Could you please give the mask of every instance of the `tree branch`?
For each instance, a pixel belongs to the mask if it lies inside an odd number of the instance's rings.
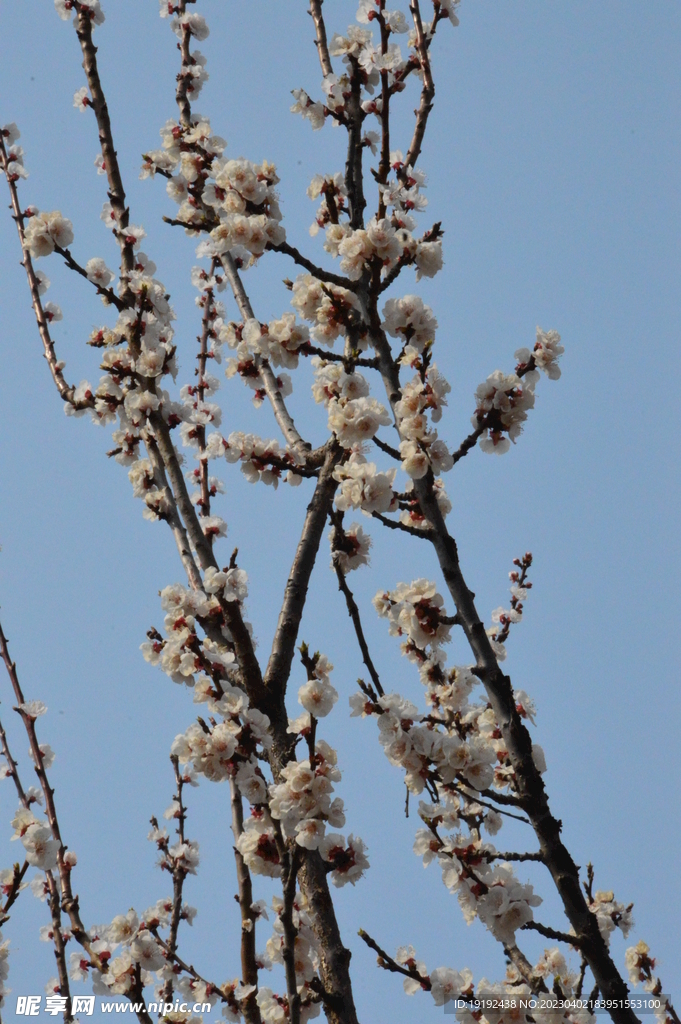
[[[241,912],[241,960],[242,980],[245,985],[258,985],[258,970],[256,960],[256,921],[252,909],[253,895],[250,871],[236,845],[234,850],[238,889],[238,900]],[[243,831],[243,807],[241,794],[234,779],[230,779],[230,791],[232,814],[232,829],[236,844]],[[260,1010],[255,998],[254,992],[244,1002],[243,1011],[247,1024],[260,1024],[261,1020]]]
[[[86,269],[79,264],[73,257],[69,249],[55,244],[55,250],[64,260],[68,267],[88,281],[94,286],[100,296],[102,296],[120,312],[127,307],[111,288],[105,287],[94,282],[89,278]]]
[[[327,444],[324,462],[306,517],[302,533],[286,586],[284,600],[279,617],[270,657],[264,679],[266,687],[282,701],[285,694],[310,579],[317,555],[325,523],[330,512],[337,485],[332,473],[344,456],[344,450],[333,440]]]
[[[371,658],[361,622],[359,610],[340,564],[340,550],[334,550],[333,557],[333,564],[339,584],[339,589],[344,594],[349,614],[353,624],[364,663],[370,675],[379,696],[384,696],[384,691],[377,672]],[[342,517],[331,515],[335,531],[342,531]]]
[[[310,13],[314,21],[316,33],[316,43],[321,67],[324,77],[333,74],[333,69],[329,54],[326,30],[322,10],[323,0],[310,0]]]
[[[414,528],[397,521],[390,520],[379,512],[374,511],[370,514],[385,526],[391,529],[401,531],[421,539],[430,540],[431,530],[418,530]]]
[[[266,392],[278,424],[288,444],[304,460],[311,450],[311,445],[303,440],[295,426],[293,419],[288,412],[284,399],[276,383],[276,379],[268,362],[256,357],[256,365],[262,376]],[[254,319],[253,310],[232,256],[228,252],[221,257],[223,267],[243,320]]]
[[[62,371],[62,367],[58,360],[49,329],[48,321],[43,309],[39,291],[38,281],[33,266],[32,260],[25,241],[24,226],[25,218],[20,206],[16,187],[7,170],[8,164],[7,153],[1,133],[0,135],[0,154],[2,161],[2,166],[9,188],[13,215],[16,225],[22,252],[22,264],[25,270],[31,296],[32,304],[43,346],[45,356],[54,382],[62,399],[67,403],[77,409],[92,407],[95,404],[93,400],[78,402],[74,400],[75,386],[67,384]]]
[[[126,241],[125,230],[129,224],[129,211],[126,204],[126,198],[114,143],[108,109],[99,74],[96,56],[97,50],[92,41],[92,23],[89,16],[89,8],[81,7],[77,17],[74,21],[83,56],[83,65],[90,93],[90,104],[94,111],[97,123],[101,150],[108,183],[108,194],[117,225],[117,234],[121,251],[121,300],[127,305],[131,305],[131,297],[127,283],[130,274],[134,267],[134,252],[132,242]]]
[[[352,291],[356,289],[356,283],[345,277],[326,271],[301,254],[298,249],[285,242],[277,244],[268,243],[266,250],[288,255],[299,265],[308,270],[312,276],[323,282]]]
[[[422,988],[427,991],[431,991],[431,985],[430,978],[422,975],[414,968],[406,968],[399,964],[391,957],[361,928],[358,933],[360,937],[366,944],[378,954],[378,965],[391,972],[400,974],[411,979],[418,981]]]
[[[566,943],[578,949],[582,949],[580,939],[576,936],[561,932],[535,921],[531,921],[522,926],[522,930],[532,930],[537,932],[546,938],[561,942]]]

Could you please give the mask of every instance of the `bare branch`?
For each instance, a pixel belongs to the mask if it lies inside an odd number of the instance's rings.
[[[270,243],[266,246],[267,250],[288,255],[299,265],[307,269],[312,276],[323,282],[352,291],[356,289],[357,284],[349,279],[322,269],[300,253],[298,249],[286,242],[275,244]]]
[[[95,288],[99,295],[104,297],[109,304],[113,305],[119,312],[127,307],[111,288],[103,286],[91,280],[88,276],[86,269],[79,264],[73,257],[69,249],[55,244],[55,250],[64,260],[68,267],[90,282]]]
[[[411,979],[418,981],[422,988],[428,992],[431,988],[431,983],[429,977],[421,975],[419,971],[415,968],[408,968],[399,964],[391,957],[361,928],[358,933],[360,937],[366,944],[378,954],[378,965],[391,972],[400,974]]]
[[[339,585],[339,589],[344,594],[349,614],[352,620],[364,663],[370,675],[379,696],[383,696],[384,692],[377,672],[371,658],[361,622],[359,610],[340,564],[340,552],[337,548],[333,554],[333,563]],[[335,535],[343,530],[342,523],[342,515],[331,514],[331,519],[334,524]]]
[[[379,512],[373,511],[371,516],[379,521],[385,526],[391,529],[401,531],[421,539],[430,540],[430,530],[419,530],[404,524],[398,521],[391,520]]]
[[[578,949],[581,949],[581,941],[577,936],[567,934],[541,924],[535,921],[531,921],[522,926],[523,930],[531,930],[536,931],[545,937],[550,939],[568,944]]]
[[[90,104],[94,111],[98,127],[101,151],[109,189],[108,193],[117,226],[117,234],[121,251],[121,298],[128,306],[132,301],[126,282],[134,266],[134,257],[133,242],[126,239],[125,230],[129,224],[129,211],[126,204],[126,197],[115,148],[108,109],[99,74],[96,56],[97,50],[92,39],[92,23],[89,16],[91,9],[82,6],[74,23],[83,55],[83,65],[90,92]]]
[[[279,617],[270,657],[265,675],[265,686],[282,701],[290,671],[310,578],[316,559],[325,523],[330,511],[337,484],[332,473],[343,457],[345,451],[334,440],[328,443],[324,463],[306,517],[302,533],[286,586],[284,600]]]
[[[310,13],[314,21],[316,33],[316,43],[321,67],[324,76],[333,74],[333,69],[329,54],[326,30],[322,10],[323,0],[310,0]]]
[[[419,157],[430,111],[432,110],[435,91],[427,45],[420,11],[419,0],[411,0],[410,9],[413,19],[416,38],[416,48],[418,53],[423,74],[423,85],[414,133],[404,163],[406,167],[414,167]]]
[[[372,440],[380,450],[391,456],[395,460],[400,462],[402,461],[402,457],[398,449],[395,448],[380,439],[375,434]]]

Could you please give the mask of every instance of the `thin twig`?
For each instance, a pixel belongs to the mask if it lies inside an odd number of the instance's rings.
[[[349,279],[325,270],[319,267],[306,257],[295,247],[286,242],[276,244],[268,243],[267,250],[288,255],[299,265],[308,270],[313,277],[326,283],[352,291],[357,288],[357,284]]]
[[[358,934],[366,944],[378,954],[378,964],[385,969],[417,981],[425,991],[430,991],[431,987],[430,977],[421,975],[417,968],[407,968],[399,964],[391,957],[362,929],[359,929]]]
[[[521,927],[525,930],[531,930],[536,931],[545,937],[550,939],[568,944],[578,949],[582,948],[579,937],[562,932],[541,924],[535,921],[530,921]]]
[[[34,312],[46,359],[54,382],[62,399],[77,409],[94,406],[94,399],[77,403],[74,398],[75,387],[67,383],[62,372],[62,367],[58,360],[39,292],[38,280],[35,273],[30,253],[25,241],[24,224],[25,218],[20,205],[16,185],[7,171],[8,164],[7,153],[1,133],[0,136],[0,155],[2,159],[2,167],[8,183],[14,220],[16,225],[22,252],[22,263],[26,273]]]
[[[418,530],[414,528],[397,521],[391,520],[378,512],[374,511],[371,516],[378,520],[385,526],[391,529],[401,531],[424,540],[430,540],[431,530]]]
[[[68,267],[90,282],[97,291],[99,295],[105,297],[107,302],[115,307],[119,312],[126,308],[126,304],[122,301],[110,287],[105,287],[90,279],[85,268],[80,265],[73,257],[69,249],[55,244],[55,250],[64,260]]]

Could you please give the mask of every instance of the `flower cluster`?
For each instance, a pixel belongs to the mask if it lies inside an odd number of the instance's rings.
[[[515,352],[515,358],[519,361],[515,372],[524,374],[526,378],[531,375],[534,380],[538,379],[538,370],[542,370],[551,379],[560,379],[561,371],[557,361],[564,352],[564,346],[560,345],[561,338],[557,331],[553,330],[545,332],[537,325],[536,332],[536,342],[532,352],[526,348],[521,348]]]
[[[342,799],[337,797],[332,800],[333,784],[341,779],[335,752],[321,739],[315,746],[314,767],[309,759],[289,762],[280,774],[283,781],[270,788],[270,810],[273,817],[281,822],[282,832],[286,838],[294,839],[298,845],[307,849],[319,849],[325,840],[326,822],[335,828],[342,828],[345,822]]]
[[[206,447],[202,455],[211,458],[223,456],[228,463],[241,463],[241,469],[249,483],[261,482],[277,488],[279,480],[283,478],[294,487],[301,483],[301,477],[296,472],[297,461],[293,454],[273,439],[266,440],[251,434],[235,431],[226,439],[217,433],[209,434],[206,440]]]
[[[446,667],[442,645],[449,641],[451,620],[446,615],[435,585],[424,579],[377,594],[373,602],[380,616],[389,620],[391,634],[404,637],[401,651],[416,665],[425,688],[429,714],[423,716],[414,704],[397,694],[377,696],[367,689],[350,697],[352,716],[372,716],[377,720],[380,742],[389,761],[405,771],[405,781],[410,793],[429,793],[432,803],[420,801],[419,814],[426,826],[417,832],[414,849],[426,866],[436,859],[442,869],[444,886],[456,893],[467,921],[477,916],[504,944],[513,945],[515,931],[532,919],[532,908],[540,903],[531,886],[518,882],[509,863],[498,863],[495,847],[480,840],[482,827],[492,836],[501,829],[502,817],[487,801],[479,802],[478,793],[501,788],[513,786],[514,774],[499,727],[487,702],[471,703],[472,690],[480,683],[468,666]],[[535,710],[532,700],[521,691],[514,695],[520,712],[531,720]],[[542,771],[543,753],[538,746],[533,751],[536,762]]]
[[[423,478],[430,468],[436,474],[450,470],[454,463],[445,443],[438,439],[437,431],[429,428],[428,413],[436,423],[441,418],[442,408],[446,403],[446,396],[452,388],[439,372],[435,364],[431,364],[401,389],[401,398],[394,408],[400,434],[403,439],[400,444],[403,470],[413,479]]]
[[[311,337],[318,343],[332,347],[335,340],[340,336],[345,336],[352,327],[352,341],[354,346],[360,350],[367,348],[366,333],[359,322],[360,306],[359,301],[352,291],[333,285],[326,285],[309,274],[300,274],[293,283],[291,304],[297,311],[300,317],[312,324]]]
[[[73,224],[58,211],[47,212],[37,211],[30,218],[25,230],[26,245],[32,257],[37,258],[48,256],[55,250],[55,246],[62,248],[68,247],[74,241]]]
[[[316,357],[313,361],[315,368],[315,382],[312,390],[316,401],[328,407],[328,428],[334,432],[343,447],[351,448],[373,438],[380,425],[390,425],[391,418],[386,408],[374,398],[370,396],[368,383],[362,374],[356,372],[348,373],[337,363],[331,363]]]
[[[240,324],[230,322],[220,327],[218,338],[220,343],[227,343],[230,348],[236,351],[237,367],[251,363],[258,357],[266,359],[274,366],[283,366],[289,369],[297,369],[299,358],[299,350],[309,343],[309,330],[303,325],[298,324],[293,313],[284,313],[281,318],[272,321],[268,324],[261,324],[258,320],[250,319]]]
[[[173,904],[171,899],[164,899],[151,906],[139,917],[134,909],[115,917],[110,924],[93,926],[88,933],[91,951],[102,965],[101,969],[95,968],[90,956],[82,948],[70,954],[69,974],[73,981],[90,981],[95,995],[128,995],[134,991],[138,975],[143,986],[152,985],[155,976],[160,983],[174,974],[153,932],[170,925]],[[179,917],[191,924],[196,914],[196,909],[184,903]],[[200,993],[210,1002],[217,1001],[208,993]],[[193,850],[193,867],[198,863],[198,854]],[[172,847],[170,857],[183,854]]]
[[[503,454],[509,450],[511,441],[515,440],[522,432],[528,411],[534,407],[535,398],[534,389],[534,381],[524,381],[515,374],[506,374],[498,370],[488,376],[487,381],[479,385],[476,391],[476,410],[471,421],[475,429],[484,426],[479,441],[480,448],[487,453]]]
[[[386,331],[391,337],[398,338],[403,346],[404,355],[408,360],[415,353],[423,353],[425,348],[433,345],[438,324],[431,308],[424,304],[420,296],[408,295],[401,298],[388,299],[383,310],[383,324]]]
[[[348,460],[335,468],[333,477],[341,484],[334,500],[336,507],[343,512],[353,509],[360,509],[369,516],[374,512],[382,513],[395,511],[398,507],[398,500],[393,489],[396,470],[392,469],[385,472],[379,472],[375,463],[369,463],[359,452],[353,452]]]
[[[509,450],[511,444],[522,432],[528,411],[534,407],[535,397],[534,390],[541,370],[551,379],[558,379],[561,374],[558,360],[564,351],[559,334],[553,330],[545,332],[537,326],[536,341],[533,352],[525,347],[516,351],[516,372],[508,375],[499,370],[490,375],[476,390],[476,410],[471,422],[476,429],[481,431],[479,442],[481,449],[488,453],[503,454]]]
[[[12,840],[19,839],[24,847],[26,860],[30,865],[45,871],[50,870],[56,867],[60,845],[53,837],[51,828],[46,821],[36,818],[32,811],[22,805],[18,809],[12,821],[14,832]]]
[[[231,649],[229,632],[225,624],[218,593],[208,594],[202,591],[186,588],[179,584],[173,584],[161,590],[161,603],[165,613],[165,638],[155,630],[149,630],[149,641],[140,646],[144,657],[150,664],[159,666],[174,682],[193,687],[199,701],[207,701],[213,687],[218,697],[223,683],[229,679],[235,667],[235,658]],[[209,621],[222,628],[224,644],[219,644],[207,637],[200,639],[197,633],[197,626],[202,620]],[[206,677],[195,679],[197,673]],[[213,578],[209,573],[209,586]]]

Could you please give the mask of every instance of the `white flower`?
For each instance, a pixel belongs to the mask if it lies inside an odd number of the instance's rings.
[[[85,86],[74,93],[73,102],[73,106],[81,112],[84,112],[91,103],[88,93],[88,89]]]
[[[312,850],[318,849],[321,841],[324,837],[325,833],[325,823],[319,819],[313,818],[306,818],[296,824],[296,843],[305,849]]]
[[[47,256],[54,251],[55,245],[66,248],[73,242],[74,236],[71,222],[62,216],[58,210],[50,212],[39,212],[29,219],[25,232],[26,243],[31,255],[36,258]]]
[[[391,421],[390,415],[382,404],[372,397],[363,397],[357,399],[340,402],[334,399],[329,404],[328,426],[330,430],[334,431],[340,443],[346,448],[350,448],[355,444],[371,439],[377,431],[380,425],[388,425]]]
[[[434,277],[443,267],[442,243],[438,241],[436,242],[426,242],[418,244],[415,257],[415,261],[417,268],[416,280],[420,280],[423,277]]]
[[[126,915],[117,915],[113,920],[107,931],[107,937],[110,942],[116,944],[128,944],[135,936],[139,927],[139,920],[135,911],[131,908]]]
[[[440,0],[442,10],[446,12],[453,26],[459,26],[459,21],[458,17],[456,14],[456,8],[461,0]]]
[[[341,571],[345,574],[369,563],[369,552],[372,542],[371,537],[365,534],[360,524],[353,523],[348,527],[343,527],[340,538],[336,536],[336,528],[331,530],[330,539],[334,560],[338,561]],[[332,560],[332,569],[335,562]]]
[[[203,16],[196,13],[185,13],[179,18],[172,19],[171,27],[178,38],[182,39],[184,30],[188,30],[197,40],[201,41],[207,38],[209,34],[209,28]]]
[[[324,717],[329,714],[338,699],[338,693],[328,680],[314,678],[300,687],[298,695],[299,703],[311,714],[318,718]]]
[[[441,1006],[454,999],[471,987],[473,978],[471,972],[467,969],[461,972],[445,967],[440,967],[432,971],[430,975],[431,987],[431,994],[436,1005]]]
[[[86,265],[86,271],[88,280],[103,287],[107,287],[114,277],[113,272],[109,270],[102,258],[91,258]]]
[[[50,870],[56,866],[59,847],[59,843],[53,839],[51,831],[47,825],[36,823],[29,826],[21,837],[21,841],[26,851],[26,859],[28,863],[42,870]]]
[[[135,962],[140,964],[143,970],[152,971],[158,971],[167,963],[160,947],[149,931],[143,931],[135,938],[130,947],[130,951],[131,957]]]
[[[47,712],[47,707],[41,700],[33,700],[18,705],[19,709],[30,719],[34,720]]]
[[[333,866],[331,874],[331,880],[335,886],[340,887],[349,882],[354,885],[359,878],[370,865],[364,853],[366,848],[361,838],[348,835],[347,846],[342,835],[332,833],[325,836],[320,842],[318,849],[323,859]]]

